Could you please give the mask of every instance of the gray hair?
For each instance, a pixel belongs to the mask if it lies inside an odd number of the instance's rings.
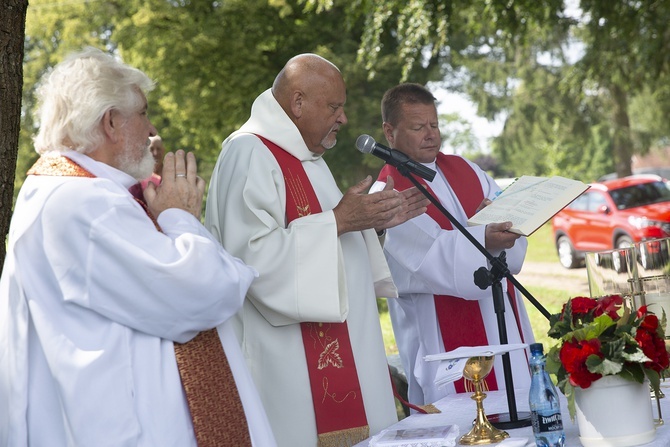
[[[104,133],[99,125],[104,114],[111,109],[117,110],[124,115],[140,110],[144,105],[143,92],[151,91],[154,87],[154,82],[140,70],[129,66],[96,48],[88,47],[81,51],[71,54],[43,77],[36,94],[40,105],[36,112],[36,120],[39,124],[39,131],[34,139],[35,149],[41,155],[50,151],[72,149],[85,154],[97,147],[103,142]]]

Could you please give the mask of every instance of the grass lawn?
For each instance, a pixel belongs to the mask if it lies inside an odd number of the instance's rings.
[[[547,223],[528,238],[528,248],[525,260],[528,262],[553,262],[558,265],[559,262],[554,243],[550,224]],[[572,296],[571,292],[540,287],[526,286],[529,292],[552,314],[558,313],[561,309],[563,304]],[[527,303],[526,307],[536,341],[543,343],[545,352],[558,341],[546,336],[549,327],[549,322],[531,303]]]
[[[525,260],[529,262],[559,262],[554,241],[550,223],[546,223],[528,238],[528,248]]]
[[[530,237],[526,258],[527,262],[559,262],[554,245],[550,225],[546,224]],[[524,285],[530,293],[552,314],[559,312],[563,304],[572,295],[567,291],[558,290]],[[549,326],[548,321],[531,303],[527,303],[526,307],[536,340],[544,344],[545,353],[556,341],[546,336]],[[380,320],[387,355],[397,354],[398,352],[385,300],[379,300]]]

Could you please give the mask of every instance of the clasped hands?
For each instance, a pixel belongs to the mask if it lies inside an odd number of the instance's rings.
[[[430,202],[417,188],[413,187],[401,192],[395,191],[393,178],[389,177],[383,190],[370,194],[366,193],[372,184],[372,178],[369,176],[356,185],[348,189],[338,204],[333,210],[337,224],[338,236],[348,232],[373,228],[378,232],[398,225],[425,212]]]
[[[373,228],[378,231],[394,227],[425,212],[430,202],[415,186],[401,192],[395,191],[393,179],[389,176],[383,190],[375,193],[366,194],[372,183],[372,178],[369,176],[348,190],[334,210],[339,235],[349,232]],[[163,211],[170,208],[182,209],[200,219],[205,186],[205,181],[197,175],[197,164],[193,153],[186,154],[183,150],[178,150],[174,153],[169,152],[165,155],[161,183],[157,188],[151,181],[143,193],[150,211],[156,217]],[[486,228],[485,245],[488,250],[499,250],[512,247],[520,235],[506,231],[513,226],[511,222],[489,224]],[[489,204],[490,200],[486,199],[480,204],[480,209]]]
[[[168,152],[164,158],[161,183],[157,188],[151,181],[143,192],[148,207],[152,214],[157,217],[163,211],[170,208],[177,208],[187,211],[199,219],[201,214],[203,197],[205,190],[205,181],[197,175],[197,164],[194,154],[190,152],[186,154],[183,150],[178,150],[174,153]]]

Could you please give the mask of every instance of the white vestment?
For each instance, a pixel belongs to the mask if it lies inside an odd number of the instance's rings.
[[[19,194],[10,229],[8,251],[0,284],[0,445],[12,447],[37,446],[112,446],[116,447],[197,446],[175,358],[173,342],[186,343],[200,331],[217,327],[240,393],[254,446],[275,445],[267,420],[228,319],[238,311],[256,272],[226,252],[193,215],[177,208],[163,211],[157,220],[164,233],[159,232],[140,204],[127,191],[136,180],[124,173],[73,151],[64,154],[97,177],[28,176]]]
[[[483,266],[489,268],[487,260],[458,229],[444,230],[426,213],[387,231],[383,248],[399,294],[399,300],[389,300],[389,309],[400,357],[408,379],[410,402],[421,405],[434,402],[456,391],[451,383],[439,389],[433,384],[439,363],[423,361],[425,355],[441,353],[445,350],[435,310],[434,295],[448,295],[473,300],[478,300],[489,346],[499,344],[498,326],[490,287],[482,291],[474,282],[473,273]],[[433,181],[427,183],[441,203],[459,223],[467,227],[467,217],[454,192],[434,162],[425,165],[438,172]],[[525,349],[511,352],[514,388],[528,388],[531,383]],[[505,250],[508,267],[513,275],[521,269],[527,246],[527,239],[523,237],[517,240],[513,248]],[[513,311],[507,298],[507,279],[502,281],[505,298],[505,319],[509,343],[522,343]],[[492,199],[500,189],[491,177],[474,164],[468,161],[480,181],[484,196]],[[516,290],[516,298],[523,334],[523,342],[531,343],[534,338],[521,293]],[[499,389],[505,388],[501,356],[496,356],[494,369]],[[485,244],[485,225],[466,228],[481,244]],[[371,187],[372,192],[383,189],[385,183],[378,181]],[[453,321],[452,324],[467,326],[468,321]],[[501,252],[491,252],[495,257]]]
[[[239,130],[226,139],[212,177],[207,204],[205,224],[230,252],[258,270],[260,275],[250,288],[242,309],[235,320],[238,337],[279,445],[287,447],[316,447],[317,437],[314,412],[300,326],[301,322],[347,322],[371,436],[397,420],[375,297],[396,297],[396,293],[375,231],[351,232],[338,237],[336,222],[332,210],[339,202],[342,196],[325,161],[308,150],[298,130],[268,90],[255,99],[249,121]],[[295,219],[286,227],[286,195],[283,174],[274,156],[253,133],[260,134],[300,159],[324,212]]]

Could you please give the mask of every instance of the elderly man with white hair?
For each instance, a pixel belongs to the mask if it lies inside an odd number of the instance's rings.
[[[162,184],[149,184],[142,196],[138,181],[150,175],[155,165],[148,139],[157,133],[147,115],[146,93],[154,84],[145,74],[96,49],[86,49],[67,58],[48,74],[40,87],[40,129],[34,144],[41,157],[31,169],[17,199],[9,236],[8,254],[0,282],[0,446],[131,446],[274,445],[274,439],[228,320],[238,310],[257,272],[226,252],[198,221],[205,184],[197,175],[194,155],[179,151],[165,155]],[[229,411],[217,420],[213,415],[231,401],[238,411]],[[198,385],[207,384],[204,393]]]

